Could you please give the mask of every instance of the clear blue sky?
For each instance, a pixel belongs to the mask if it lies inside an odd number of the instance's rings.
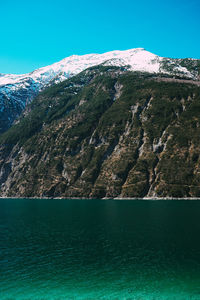
[[[1,1],[0,12],[0,73],[22,73],[29,72],[37,68],[53,63],[73,54],[101,53],[113,50],[122,50],[139,47],[142,47],[149,51],[161,56],[182,58],[187,57],[200,58],[200,0],[170,0],[166,1],[158,0],[81,0],[37,0],[33,1],[21,0],[9,0],[7,1]]]

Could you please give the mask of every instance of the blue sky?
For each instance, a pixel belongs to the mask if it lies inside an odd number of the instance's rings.
[[[37,68],[53,63],[73,54],[101,53],[113,50],[122,50],[139,47],[142,47],[149,51],[161,56],[182,58],[187,57],[200,58],[200,0],[171,0],[167,1],[149,0],[103,0],[99,1],[93,0],[70,0],[37,0],[33,1],[21,0],[8,0],[6,1],[1,1],[0,16],[0,73],[22,73],[29,72]]]

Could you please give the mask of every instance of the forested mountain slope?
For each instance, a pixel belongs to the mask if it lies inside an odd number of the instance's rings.
[[[86,70],[70,79],[49,88],[39,94],[27,108],[17,124],[13,126],[0,137],[0,170],[1,196],[32,197],[84,197],[88,198],[119,197],[200,197],[200,91],[199,82],[190,79],[160,74],[153,74],[127,71],[125,67],[98,66]]]

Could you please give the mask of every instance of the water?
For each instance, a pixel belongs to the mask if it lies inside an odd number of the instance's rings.
[[[200,201],[146,201],[82,200],[0,199],[0,299],[60,300],[65,299],[131,299],[144,300],[171,299],[195,300],[200,299]]]

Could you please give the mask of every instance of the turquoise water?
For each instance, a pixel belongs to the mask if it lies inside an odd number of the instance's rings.
[[[0,300],[22,299],[41,300],[50,299],[54,300],[71,299],[132,299],[143,300],[172,299],[195,300],[200,299],[200,201],[158,201],[70,200],[14,199],[0,199]]]

